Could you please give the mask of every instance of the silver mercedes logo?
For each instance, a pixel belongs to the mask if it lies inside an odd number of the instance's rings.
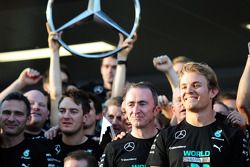
[[[124,145],[124,149],[129,152],[133,151],[135,147],[135,143],[133,142],[129,142]]]
[[[88,2],[88,6],[87,10],[84,11],[67,22],[60,27],[56,29],[54,25],[52,14],[52,7],[55,0],[49,0],[47,5],[46,16],[51,29],[54,32],[59,32],[71,27],[75,25],[81,21],[84,21],[91,17],[92,17],[96,20],[100,21],[109,27],[113,28],[116,32],[121,33],[127,38],[131,39],[136,31],[137,28],[139,24],[140,14],[140,5],[139,0],[134,0],[135,14],[134,24],[132,28],[131,32],[126,32],[125,29],[120,26],[112,19],[102,10],[100,0],[89,0]],[[67,50],[72,53],[76,55],[88,58],[100,58],[112,55],[118,52],[124,48],[122,48],[118,47],[112,51],[98,54],[90,54],[92,55],[83,54],[79,53],[71,48],[60,38],[58,40],[61,45]]]
[[[175,139],[183,139],[186,135],[186,130],[179,130],[181,131],[177,131],[175,134]]]

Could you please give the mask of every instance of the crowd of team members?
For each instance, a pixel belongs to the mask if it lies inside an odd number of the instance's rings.
[[[48,71],[42,77],[36,69],[26,68],[13,83],[1,92],[0,97],[1,104],[0,109],[0,167],[15,167],[19,166],[36,167],[42,166],[57,167],[63,166],[68,167],[114,167],[118,166],[123,167],[149,166],[174,167],[246,167],[250,166],[249,144],[250,102],[250,58],[247,59],[247,63],[240,81],[237,95],[232,93],[222,94],[218,82],[216,74],[208,65],[191,61],[184,57],[175,58],[172,62],[168,56],[160,56],[153,59],[153,63],[156,69],[164,73],[172,88],[172,98],[171,103],[165,95],[158,95],[153,85],[149,82],[130,83],[126,81],[126,63],[128,55],[132,49],[137,37],[136,33],[133,39],[125,39],[120,35],[119,45],[126,48],[118,53],[116,57],[109,57],[102,59],[100,69],[103,82],[99,83],[92,82],[79,87],[71,82],[69,72],[60,64],[59,55],[59,45],[57,40],[61,33],[53,33],[48,29],[48,41],[51,51],[50,66]],[[43,90],[34,89],[24,92],[30,85],[35,86],[42,78],[43,82]],[[106,134],[101,134],[104,118],[112,124],[112,128],[106,128]],[[115,139],[110,141],[115,134]]]

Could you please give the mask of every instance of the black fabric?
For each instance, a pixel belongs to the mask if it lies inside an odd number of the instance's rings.
[[[106,147],[103,154],[100,163],[101,161],[100,167],[132,167],[141,166],[145,167],[145,163],[147,159],[150,149],[155,137],[154,137],[150,139],[139,139],[134,137],[130,134],[127,134],[126,137],[120,140],[114,141],[109,143]],[[129,145],[131,146],[133,147],[129,147]]]
[[[235,128],[230,126],[224,122],[217,120],[213,123],[207,126],[203,127],[195,127],[189,124],[184,120],[179,125],[165,129],[157,136],[156,141],[152,146],[147,162],[147,164],[159,166],[164,167],[236,167],[240,167],[247,166],[246,163],[247,156],[244,153],[244,134],[241,129]]]
[[[99,160],[102,153],[102,151],[98,144],[93,140],[89,138],[88,139],[87,141],[82,144],[73,146],[64,144],[62,140],[62,136],[60,135],[59,135],[51,141],[47,141],[47,143],[49,143],[52,155],[55,160],[55,162],[56,166],[61,167],[63,167],[63,161],[66,156],[71,152],[78,150],[80,150],[84,151],[84,152],[94,156],[97,160]]]
[[[0,166],[3,167],[48,167],[48,163],[47,160],[46,155],[50,158],[51,158],[46,149],[36,142],[30,139],[25,139],[24,141],[17,145],[13,147],[9,148],[0,148]]]

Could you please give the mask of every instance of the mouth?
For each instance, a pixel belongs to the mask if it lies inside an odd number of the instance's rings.
[[[62,124],[64,127],[68,127],[72,125],[72,123],[70,122],[62,122]]]
[[[13,129],[17,127],[17,125],[10,124],[6,124],[5,126],[10,129]]]
[[[41,114],[39,113],[33,112],[35,113],[31,113],[31,115],[37,117],[35,116],[39,116],[40,118]]]

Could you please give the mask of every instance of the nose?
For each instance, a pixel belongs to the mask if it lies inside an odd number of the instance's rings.
[[[33,107],[31,108],[35,110],[39,109],[39,105],[36,101],[35,103],[33,103],[31,107]]]
[[[70,118],[70,113],[67,109],[63,114],[63,118],[68,119],[66,118]]]
[[[192,93],[193,91],[193,89],[191,85],[187,85],[186,89],[185,90],[186,93]]]
[[[15,120],[14,113],[11,113],[8,118],[8,121],[14,121]]]
[[[135,104],[132,110],[134,112],[132,113],[136,113],[135,114],[140,112],[140,108],[138,104]]]

